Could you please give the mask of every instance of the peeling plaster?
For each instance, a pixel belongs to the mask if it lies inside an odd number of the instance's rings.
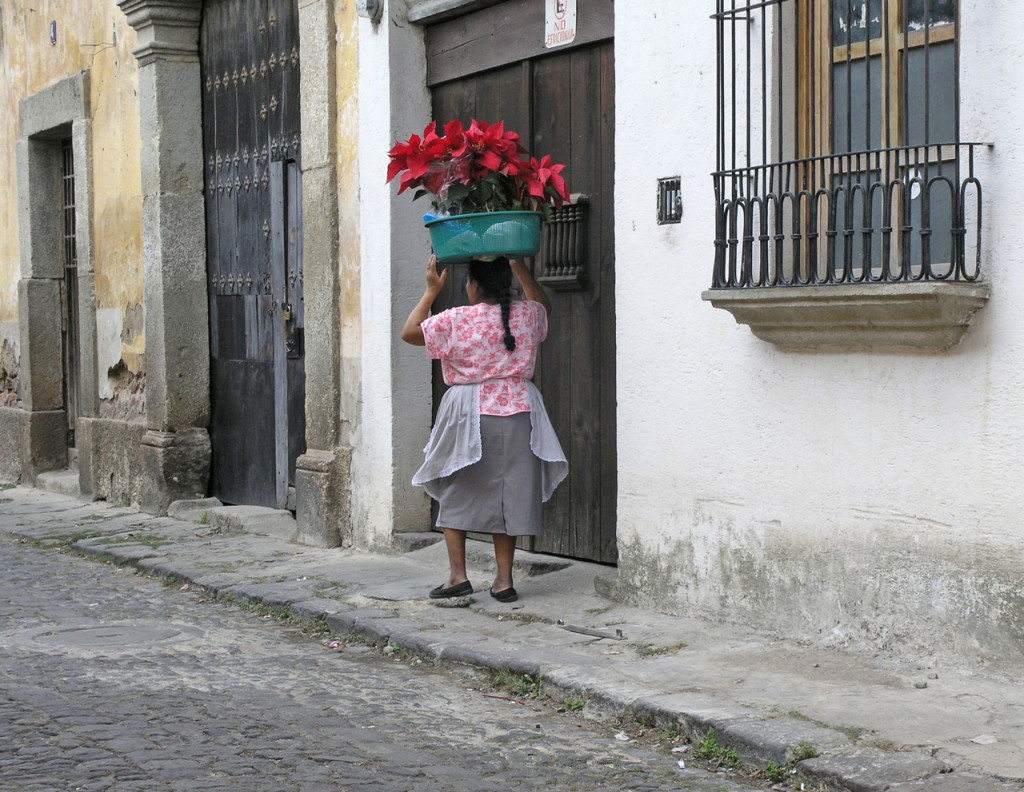
[[[132,53],[137,37],[113,0],[96,3],[90,0],[0,0],[0,26],[3,44],[0,48],[0,68],[6,78],[0,82],[0,195],[17,196],[16,141],[18,137],[18,102],[63,78],[83,70],[90,71],[93,172],[92,264],[96,277],[96,303],[101,309],[141,304],[143,297],[141,166],[141,144],[138,99],[138,65]],[[0,202],[0,321],[17,321],[20,265],[17,201]],[[57,44],[52,46],[49,39],[49,21],[57,20]],[[144,351],[140,339],[136,357]]]
[[[101,404],[101,412],[104,417],[119,417],[132,418],[142,413],[137,409],[144,398],[145,371],[144,366],[144,313],[142,305],[135,305],[123,312],[116,308],[97,309],[97,371],[98,393],[101,403],[132,402],[132,406],[119,408],[115,412],[126,414],[116,416],[111,414],[112,404]]]
[[[140,372],[143,365],[142,360],[145,350],[145,338],[144,309],[141,305],[130,306],[125,310],[121,333],[122,351],[121,349],[122,360],[129,371],[135,374]]]
[[[19,382],[20,358],[20,340],[19,327],[17,322],[8,321],[0,323],[0,406],[12,407],[17,406],[20,400]]]
[[[100,402],[100,417],[129,421],[141,421],[145,418],[146,374],[144,367],[138,372],[132,372],[122,358],[112,368],[107,371],[106,378],[113,396]]]
[[[101,400],[108,400],[114,398],[114,392],[109,380],[108,372],[115,368],[122,358],[121,350],[122,316],[118,309],[100,309],[96,311],[97,333],[97,371],[98,395]]]
[[[6,321],[0,322],[0,343],[10,345],[13,351],[15,358],[20,359],[20,329],[18,321]]]

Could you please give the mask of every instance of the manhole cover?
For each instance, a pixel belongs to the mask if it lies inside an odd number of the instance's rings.
[[[47,632],[34,636],[37,642],[82,648],[97,647],[123,646],[154,643],[173,639],[182,636],[182,629],[169,625],[130,624],[121,624],[70,628]]]
[[[0,635],[0,645],[16,646],[28,650],[55,654],[80,652],[86,654],[100,653],[106,655],[119,652],[135,652],[150,646],[163,648],[189,642],[204,635],[204,631],[195,627],[159,621],[140,621],[74,624],[59,627],[25,629]]]

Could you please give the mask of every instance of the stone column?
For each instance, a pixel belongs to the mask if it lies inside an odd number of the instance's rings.
[[[348,475],[350,456],[339,444],[341,354],[340,345],[339,228],[336,127],[337,111],[337,42],[334,3],[330,0],[299,0],[301,84],[304,303],[307,327],[319,329],[306,335],[306,430],[307,450],[296,462],[296,512],[299,542],[324,547],[336,546],[345,542],[349,518]]]
[[[118,4],[139,37],[134,53],[140,65],[139,86],[141,121],[147,387],[146,404],[148,430],[142,439],[143,479],[140,498],[143,511],[162,515],[173,500],[206,496],[210,467],[209,415],[210,411],[210,382],[203,173],[201,81],[198,47],[202,0],[119,0]]]

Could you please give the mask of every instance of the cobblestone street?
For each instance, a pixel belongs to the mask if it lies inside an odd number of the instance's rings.
[[[682,756],[645,738],[627,743],[614,739],[619,727],[560,712],[548,701],[513,702],[480,680],[439,670],[353,643],[330,649],[327,640],[233,605],[205,600],[200,592],[181,591],[131,570],[105,565],[4,536],[0,540],[0,717],[6,736],[0,751],[0,788],[14,792],[66,790],[401,790],[679,790],[734,792],[751,788],[724,775],[676,766]]]

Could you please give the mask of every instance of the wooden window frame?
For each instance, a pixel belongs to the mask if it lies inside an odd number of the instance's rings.
[[[948,42],[958,47],[959,20],[904,33],[907,0],[882,0],[881,35],[861,41],[839,44],[832,43],[834,0],[797,0],[792,13],[798,15],[797,128],[793,133],[797,158],[808,162],[800,176],[802,183],[813,182],[813,161],[824,156],[850,155],[834,162],[823,187],[833,190],[835,178],[865,172],[861,164],[873,160],[882,168],[881,178],[888,182],[898,179],[921,164],[921,151],[925,152],[924,162],[942,167],[953,166],[959,153],[954,141],[929,141],[910,149],[906,124],[909,96],[908,51]],[[848,142],[845,148],[836,146],[836,135],[844,132],[835,128],[833,87],[836,66],[852,66],[873,57],[880,57],[883,86],[879,103],[883,117],[879,129],[880,142],[876,149],[867,140],[861,148]],[[805,228],[804,234],[817,238],[817,260],[827,259],[827,217],[820,215],[816,229]],[[889,225],[898,224],[903,213],[903,203],[907,196],[901,192],[891,209]],[[804,257],[792,265],[806,274],[809,265],[805,249]],[[853,114],[848,112],[846,133],[848,141],[852,140]],[[896,266],[900,251],[894,247],[890,252],[890,266]],[[955,139],[958,135],[959,119],[954,117]],[[886,152],[883,157],[871,157],[878,150]],[[778,127],[773,134],[782,135]]]
[[[798,95],[800,110],[800,127],[796,133],[798,158],[810,158],[834,153],[833,104],[832,79],[835,65],[852,64],[877,55],[882,58],[882,70],[885,87],[880,104],[885,115],[881,128],[881,148],[899,148],[907,145],[904,123],[907,111],[907,61],[905,52],[951,41],[958,47],[959,21],[903,33],[905,0],[883,0],[883,6],[890,9],[883,17],[881,36],[847,44],[832,45],[831,22],[832,0],[797,0],[796,13],[800,15],[800,55]],[[943,144],[955,143],[951,141],[925,141]]]

